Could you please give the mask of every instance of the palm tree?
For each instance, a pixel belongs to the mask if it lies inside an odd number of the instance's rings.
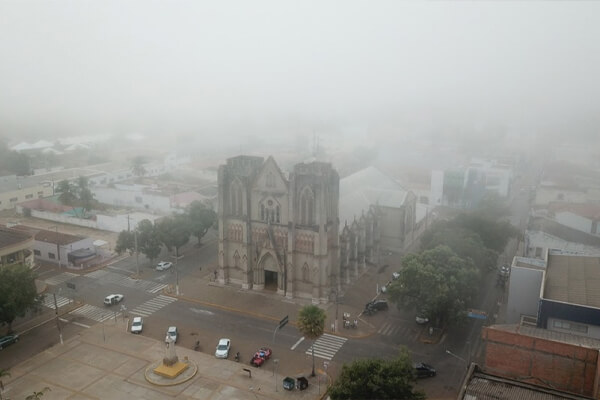
[[[312,352],[312,372],[311,376],[315,376],[314,344],[314,343],[324,332],[324,326],[326,315],[323,310],[314,305],[309,305],[302,308],[299,313],[297,323],[299,331],[305,336],[313,341]]]
[[[11,376],[10,372],[6,369],[4,369],[0,368],[0,400],[2,400],[2,392],[4,389],[3,383],[1,379],[2,378]]]

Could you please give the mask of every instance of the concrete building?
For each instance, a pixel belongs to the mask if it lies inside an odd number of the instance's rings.
[[[2,226],[0,226],[0,267],[18,264],[23,264],[31,268],[34,264],[34,258],[32,250],[34,241],[33,237],[31,234]]]
[[[34,228],[22,225],[16,225],[11,228],[33,235],[33,251],[36,262],[44,262],[56,264],[62,267],[82,268],[89,265],[89,262],[97,256],[97,253],[93,238],[88,238],[62,233],[57,230],[54,231]]]
[[[550,250],[544,260],[515,257],[511,266],[509,292],[507,306],[507,323],[517,323],[524,318],[536,323],[537,327],[554,331],[600,339],[600,269],[600,257],[585,256],[566,254],[556,250]]]
[[[343,283],[341,278],[356,273],[342,268],[364,268],[366,244],[378,236],[360,228],[357,220],[353,236],[352,263],[340,264],[340,238],[338,209],[339,201],[339,176],[329,163],[317,162],[297,164],[289,175],[283,173],[271,156],[266,161],[261,157],[239,156],[228,159],[226,165],[220,166],[218,179],[219,261],[218,279],[221,284],[234,283],[251,290],[271,290],[290,298],[297,297],[311,299],[313,303],[328,302],[333,290],[340,290]]]
[[[18,177],[15,175],[0,177],[0,210],[12,209],[15,208],[18,203],[23,201],[51,196],[53,193],[52,183],[30,177]]]
[[[413,192],[405,188],[393,179],[374,167],[369,167],[340,180],[340,203],[339,207],[340,223],[351,229],[355,222],[360,226],[365,223],[372,224],[377,220],[379,224],[378,228],[380,245],[385,247],[396,248],[402,248],[407,238],[411,238],[415,228],[416,222],[417,197]]]
[[[524,237],[525,244],[524,247],[524,257],[529,258],[534,258],[543,259],[548,250],[559,250],[564,254],[583,255],[600,257],[600,239],[597,245],[576,242],[573,240],[566,240],[562,238],[543,231],[533,230],[526,230]]]
[[[481,397],[458,397],[462,399],[481,398],[510,399],[599,399],[599,356],[600,340],[568,333],[558,332],[526,325],[512,324],[510,325],[494,325],[482,328],[482,337],[485,342],[485,354],[484,371],[497,377],[492,381],[478,381],[480,385],[485,385],[486,389],[493,390],[494,396],[486,397],[480,392]],[[498,385],[502,378],[511,380],[520,390]],[[548,397],[549,390],[566,392],[559,396]],[[523,386],[531,389],[534,384],[538,393],[520,391]],[[546,393],[546,398],[541,394]]]

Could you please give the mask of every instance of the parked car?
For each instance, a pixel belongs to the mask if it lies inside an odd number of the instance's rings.
[[[168,329],[165,340],[165,342],[169,342],[169,338],[173,340],[174,343],[176,343],[178,338],[178,331],[176,326],[170,326]]]
[[[415,373],[418,379],[419,378],[432,377],[436,375],[436,371],[434,367],[428,364],[422,363],[415,363],[413,367],[414,367]]]
[[[430,321],[429,320],[425,313],[421,311],[416,314],[415,320],[417,324],[422,324],[420,325],[426,324]]]
[[[7,335],[1,338],[0,339],[0,350],[1,350],[11,344],[18,342],[19,338],[19,336],[15,334],[16,335]]]
[[[400,273],[398,272],[393,272],[392,274],[393,280],[396,280],[400,278]]]
[[[215,355],[216,358],[224,358],[224,359],[228,358],[228,356],[230,348],[230,339],[225,338],[221,338],[223,339],[220,339],[216,348]]]
[[[296,380],[296,388],[301,391],[306,389],[308,386],[308,382],[307,378],[303,377],[298,377]]]
[[[158,263],[155,269],[158,271],[163,271],[168,269],[172,267],[172,262],[166,262],[162,261]]]
[[[265,361],[269,359],[271,356],[272,352],[270,348],[265,347],[261,347],[253,356],[251,359],[250,364],[254,366],[259,367],[263,365]]]
[[[510,272],[510,266],[507,264],[505,264],[501,266],[499,270],[499,274],[504,277],[505,277],[509,276]]]
[[[283,380],[283,388],[290,391],[294,389],[295,387],[295,379],[290,377],[285,377]]]
[[[112,294],[105,297],[104,302],[105,305],[111,305],[116,304],[120,302],[124,299],[124,295],[120,294]]]
[[[388,304],[387,300],[383,300],[379,299],[381,300],[374,300],[366,304],[365,308],[371,308],[377,310],[377,311],[386,310],[388,309]]]
[[[132,322],[131,329],[131,333],[138,334],[142,332],[143,328],[143,322],[142,317],[134,317]]]

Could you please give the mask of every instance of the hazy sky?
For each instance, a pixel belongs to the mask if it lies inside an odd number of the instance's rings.
[[[492,121],[509,125],[546,125],[595,120],[600,113],[600,2],[519,2],[300,1],[84,1],[50,1],[0,0],[0,132],[5,136],[33,130],[45,134],[92,133],[112,131],[183,130],[190,132],[221,123],[241,127],[247,120],[259,124],[325,121],[364,124],[401,117],[423,122],[436,116],[461,121]]]

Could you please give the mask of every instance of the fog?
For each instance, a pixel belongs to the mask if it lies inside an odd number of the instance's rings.
[[[106,133],[151,135],[214,140],[214,132],[227,133],[216,137],[234,143],[237,137],[330,133],[352,127],[382,139],[391,135],[463,131],[482,136],[500,129],[524,134],[593,137],[597,135],[599,120],[600,2],[397,2],[313,1],[293,2],[271,1],[16,1],[0,2],[0,135],[12,139],[31,136],[44,137]]]

